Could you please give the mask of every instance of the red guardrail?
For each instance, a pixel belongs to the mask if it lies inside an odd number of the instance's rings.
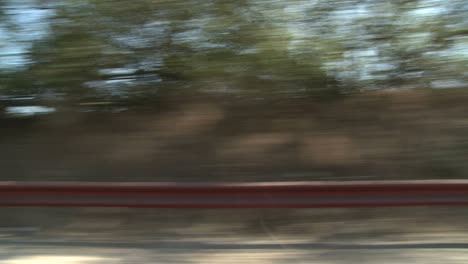
[[[445,205],[468,205],[468,180],[442,180],[440,181],[360,181],[338,182],[274,182],[252,183],[202,183],[198,184],[182,183],[96,183],[22,182],[0,182],[0,206],[86,206],[131,207],[179,208],[302,208],[325,207],[394,206]]]

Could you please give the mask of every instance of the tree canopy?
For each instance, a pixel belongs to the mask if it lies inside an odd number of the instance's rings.
[[[361,89],[411,88],[415,87],[438,88],[466,86],[466,65],[468,65],[467,8],[465,1],[420,0],[416,1],[394,0],[384,2],[363,0],[330,1],[306,0],[283,1],[269,0],[216,1],[194,0],[183,1],[175,0],[136,0],[131,2],[116,0],[66,0],[54,2],[42,0],[12,1],[0,2],[0,96],[15,95],[59,95],[75,102],[89,98],[123,101],[154,97],[164,94],[194,92],[243,96],[270,96],[303,97]]]

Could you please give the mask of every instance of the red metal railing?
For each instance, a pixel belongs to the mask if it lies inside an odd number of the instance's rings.
[[[303,208],[326,207],[393,206],[446,205],[448,206],[468,205],[468,180],[442,180],[440,181],[361,181],[339,182],[275,182],[253,183],[204,183],[200,184],[180,183],[49,183],[0,182],[0,206],[86,206],[131,207],[179,208]]]

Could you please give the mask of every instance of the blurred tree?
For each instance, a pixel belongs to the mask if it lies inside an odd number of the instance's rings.
[[[52,2],[41,0],[28,0],[25,6],[13,1],[7,1],[0,5],[0,30],[10,26],[21,28],[32,21],[25,19],[25,10],[47,9],[52,14],[39,21],[46,25],[36,30],[44,36],[21,41],[34,44],[24,45],[23,66],[3,73],[1,88],[4,93],[26,93],[57,92],[66,94],[70,100],[77,101],[92,98],[99,100],[138,100],[160,96],[170,92],[175,94],[197,92],[232,94],[257,97],[274,96],[293,97],[326,94],[336,95],[348,87],[372,88],[431,87],[436,81],[454,80],[463,85],[467,56],[465,3],[461,0],[447,2],[423,0],[415,1],[394,0],[383,2],[363,0],[333,1],[311,1],[299,0],[284,2],[275,0],[226,2],[213,0],[167,1],[140,0],[129,3],[125,1],[93,0]],[[8,12],[13,7],[24,12]]]

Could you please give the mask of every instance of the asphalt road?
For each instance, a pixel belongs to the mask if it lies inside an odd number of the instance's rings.
[[[397,264],[415,263],[434,264],[438,263],[457,264],[468,263],[468,243],[417,243],[399,242],[375,244],[361,244],[348,243],[344,244],[314,243],[241,243],[219,243],[180,241],[152,242],[69,241],[51,240],[5,239],[0,241],[0,264],[50,264],[54,263],[69,264],[93,264],[168,263],[276,263],[280,264],[293,263],[332,263],[341,264],[376,263]]]

